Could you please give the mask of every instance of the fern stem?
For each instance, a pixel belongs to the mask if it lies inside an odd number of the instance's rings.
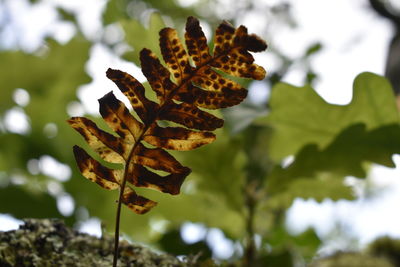
[[[117,209],[116,220],[115,232],[114,243],[114,252],[113,263],[113,267],[117,267],[118,256],[119,242],[119,226],[120,222],[121,206],[121,202],[123,191],[121,187],[118,203]]]
[[[124,169],[124,173],[122,183],[120,189],[117,207],[116,219],[115,224],[114,248],[113,267],[117,267],[118,258],[119,242],[119,234],[120,224],[121,210],[123,194],[125,189],[128,173],[128,171],[129,165],[126,165]],[[139,142],[136,142],[131,151],[128,157],[127,162],[130,162],[131,158],[133,157],[134,151],[138,143]],[[140,140],[142,136],[144,132],[144,131],[143,131],[140,136]]]
[[[117,267],[119,243],[119,234],[120,224],[121,210],[123,194],[125,189],[129,170],[128,171],[129,165],[130,164],[126,164],[124,169],[124,173],[119,195],[117,207],[116,219],[115,224],[114,246],[114,248],[113,267]],[[130,162],[133,156],[137,146],[141,141],[143,138],[143,136],[148,129],[149,127],[147,124],[142,130],[139,136],[130,152],[128,157],[127,162]],[[150,125],[155,121],[155,119],[153,122],[148,125]]]
[[[119,234],[120,224],[121,210],[123,194],[125,189],[128,173],[128,171],[129,165],[126,165],[124,170],[124,174],[121,186],[118,200],[116,217],[115,226],[114,247],[113,267],[117,267],[118,258],[119,242]],[[129,154],[127,162],[130,162],[131,159],[134,153],[133,153],[138,143],[137,141],[136,143]],[[140,140],[142,136],[144,132],[144,130],[140,136]]]
[[[118,200],[115,227],[114,246],[114,252],[113,263],[113,267],[117,267],[119,244],[119,234],[121,211],[122,198],[124,190],[126,183],[126,175],[127,171],[125,170],[123,179],[119,195],[119,199]]]

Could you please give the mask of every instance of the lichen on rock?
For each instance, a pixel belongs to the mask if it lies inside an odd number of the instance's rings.
[[[104,236],[99,238],[78,232],[66,226],[61,220],[55,219],[25,219],[23,224],[16,230],[5,232],[0,232],[0,267],[18,267],[22,266],[37,267],[69,266],[80,267],[94,266],[103,267],[108,267],[112,265],[113,251],[113,237],[109,236]],[[131,244],[126,241],[120,241],[119,266],[151,267],[156,266],[174,267],[189,266],[197,265],[189,260],[184,262],[169,254],[163,254],[155,252],[148,248],[138,245]]]

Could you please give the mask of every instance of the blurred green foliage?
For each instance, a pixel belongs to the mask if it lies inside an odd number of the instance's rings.
[[[174,255],[199,255],[200,259],[204,260],[208,259],[212,256],[212,252],[205,240],[201,240],[190,244],[185,243],[181,236],[179,227],[176,229],[172,229],[165,233],[158,242],[161,248],[165,251]]]
[[[139,66],[140,64],[139,55],[141,48],[145,47],[149,49],[153,52],[161,59],[161,54],[159,46],[158,33],[161,29],[165,27],[164,22],[161,17],[159,13],[151,13],[148,24],[146,28],[140,21],[133,19],[128,19],[120,22],[123,29],[127,34],[125,39],[128,45],[132,46],[134,51],[128,51],[124,54],[124,58],[129,61],[133,62]],[[137,37],[140,36],[140,38]]]
[[[239,106],[222,112],[227,124],[224,129],[217,131],[217,142],[194,151],[176,154],[177,158],[194,171],[184,183],[181,195],[173,196],[142,189],[138,192],[159,202],[158,206],[148,214],[139,216],[123,209],[121,229],[134,240],[144,242],[176,254],[196,253],[201,249],[206,257],[212,254],[205,240],[191,245],[185,244],[179,234],[180,227],[185,221],[200,222],[207,227],[219,227],[230,239],[244,245],[250,226],[259,237],[257,264],[261,266],[293,266],[295,261],[311,261],[322,242],[312,229],[298,235],[289,234],[285,226],[285,213],[296,197],[313,198],[319,201],[329,197],[334,200],[355,198],[352,188],[344,185],[343,178],[350,174],[364,179],[367,171],[365,164],[371,162],[393,167],[391,156],[400,152],[400,133],[398,112],[390,85],[383,77],[370,73],[362,73],[355,79],[353,99],[349,105],[340,106],[327,103],[309,85],[298,87],[279,82],[295,59],[287,59],[272,46],[272,53],[283,59],[282,67],[269,74],[271,78],[265,81],[266,86],[272,86],[270,100],[261,106],[247,101]],[[57,217],[66,219],[69,224],[81,221],[78,208],[85,207],[91,216],[99,218],[109,232],[113,232],[117,192],[109,192],[95,186],[80,175],[73,159],[72,148],[74,144],[85,146],[83,141],[64,121],[69,117],[66,107],[73,101],[79,101],[76,95],[77,88],[91,81],[84,68],[93,42],[79,35],[63,45],[49,38],[45,45],[32,55],[21,51],[0,51],[0,86],[0,212],[10,214],[17,218],[32,217]],[[138,53],[144,46],[159,54],[158,32],[166,23],[165,16],[180,30],[186,16],[194,14],[204,18],[195,7],[182,7],[175,1],[147,1],[109,0],[103,15],[103,25],[116,24],[123,28],[124,42],[132,48],[124,53],[122,57],[139,65]],[[21,134],[13,132],[5,126],[4,119],[7,112],[18,105],[12,100],[16,88],[24,88],[30,95],[29,105],[20,107],[29,118],[30,131]],[[40,171],[35,172],[28,168],[28,161],[49,155],[72,168],[72,178],[64,183]],[[53,182],[74,198],[75,212],[65,218],[56,208],[56,196],[48,188]],[[299,60],[304,61],[322,49],[322,45],[317,43],[310,46]],[[60,15],[76,24],[75,15],[59,8]],[[55,136],[48,136],[45,129],[51,122],[57,129]],[[310,84],[317,74],[306,68],[304,74]],[[284,166],[281,160],[291,155],[295,158],[291,164]],[[212,24],[218,16],[210,11],[207,17]],[[165,223],[166,229],[158,230],[153,226],[158,223]],[[249,214],[249,200],[253,201],[254,215]],[[147,12],[147,20],[140,15],[140,8]],[[249,225],[249,216],[254,216],[253,224]],[[204,6],[214,1],[199,1]],[[93,120],[104,126],[99,118]],[[24,178],[21,184],[15,177]],[[151,14],[150,8],[159,11]]]
[[[263,122],[268,125],[272,125],[276,134],[272,137],[270,154],[273,159],[280,160],[286,156],[296,154],[305,144],[314,143],[320,146],[325,146],[331,142],[339,133],[347,127],[355,123],[364,123],[368,129],[399,122],[399,117],[393,92],[388,81],[372,73],[362,73],[354,80],[353,98],[350,104],[342,106],[328,103],[319,96],[310,86],[298,87],[283,83],[276,86],[272,89],[271,98],[269,105],[271,109],[269,116],[259,120],[259,122]]]

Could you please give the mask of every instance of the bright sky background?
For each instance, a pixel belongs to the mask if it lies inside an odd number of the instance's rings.
[[[323,51],[312,57],[311,64],[320,76],[315,89],[330,103],[347,104],[351,99],[352,85],[355,75],[367,70],[383,75],[386,56],[386,49],[392,33],[387,22],[381,19],[369,9],[367,0],[314,0],[300,1],[291,0],[293,16],[298,25],[294,30],[284,26],[274,31],[274,25],[265,14],[256,11],[240,18],[239,23],[247,26],[249,31],[262,35],[266,24],[270,25],[273,41],[287,56],[295,58],[304,53],[305,48],[315,41],[321,41],[324,46]],[[400,238],[400,213],[396,212],[400,198],[399,169],[392,169],[376,166],[367,181],[383,192],[376,197],[366,200],[361,196],[360,200],[354,202],[344,201],[334,202],[327,200],[322,204],[318,204],[311,200],[297,200],[289,211],[288,226],[293,232],[300,232],[310,226],[315,226],[321,237],[330,236],[335,226],[340,225],[363,244],[372,240],[379,235],[389,234]],[[53,8],[59,4],[78,15],[78,21],[82,26],[84,34],[92,40],[96,40],[96,35],[101,26],[99,18],[106,0],[47,0],[31,9],[27,0],[5,0],[0,2],[11,7],[9,16],[12,22],[0,39],[3,46],[10,47],[17,45],[28,51],[35,49],[43,41],[43,36],[51,35],[61,42],[67,42],[77,30],[69,23],[59,21]],[[131,63],[120,60],[105,47],[100,45],[94,45],[91,51],[91,57],[86,66],[87,71],[93,79],[92,83],[79,88],[78,95],[84,105],[75,104],[68,109],[71,116],[81,115],[84,111],[97,114],[98,105],[96,100],[114,87],[112,83],[105,78],[104,71],[109,67],[118,68],[128,71],[141,81],[145,80],[138,67]],[[277,68],[277,61],[271,54],[256,55],[257,62],[268,70]],[[297,85],[302,85],[301,69],[294,67],[284,81]],[[14,229],[19,223],[8,216],[0,216],[0,230]],[[93,234],[100,234],[100,223],[93,218],[80,228]],[[11,121],[19,121],[25,123],[23,115],[18,110],[10,115],[15,116]],[[359,191],[367,185],[349,177],[348,182],[356,185]],[[281,1],[275,0],[257,0],[260,6],[270,5]],[[203,232],[189,223],[184,232]],[[110,33],[116,38],[122,37],[118,29],[110,28]],[[343,246],[339,241],[330,243],[330,248]],[[63,166],[46,159],[53,164],[47,170]],[[64,195],[64,202],[71,206],[71,199]],[[214,238],[221,244],[221,234],[217,233]],[[5,18],[4,10],[0,9],[0,21]],[[187,6],[197,0],[187,1],[179,0]],[[395,162],[400,165],[400,157],[395,156]],[[220,0],[221,4],[229,5],[229,1]],[[23,100],[26,93],[20,91]],[[191,241],[190,234],[185,237]],[[119,91],[115,90],[116,95],[120,95]]]

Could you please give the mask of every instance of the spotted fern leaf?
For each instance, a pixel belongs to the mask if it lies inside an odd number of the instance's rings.
[[[165,28],[160,31],[160,47],[166,66],[162,65],[156,55],[146,48],[141,51],[140,56],[142,70],[150,85],[157,95],[157,103],[146,98],[144,86],[130,75],[120,70],[108,69],[106,74],[118,87],[129,100],[137,117],[131,114],[127,107],[110,92],[100,99],[100,114],[116,135],[103,131],[92,121],[83,117],[74,117],[68,120],[69,124],[83,136],[89,145],[104,161],[123,164],[124,169],[111,169],[102,165],[79,146],[74,146],[74,152],[77,163],[83,176],[109,190],[120,189],[119,205],[123,203],[139,215],[145,213],[155,206],[156,202],[135,194],[134,187],[150,188],[174,195],[179,193],[181,185],[190,172],[189,168],[181,165],[167,150],[188,151],[212,142],[216,139],[212,131],[223,126],[223,120],[202,109],[218,109],[238,105],[246,96],[248,91],[239,84],[220,74],[221,71],[233,76],[262,80],[265,75],[265,70],[254,63],[254,57],[248,52],[260,52],[267,48],[266,43],[256,35],[249,35],[244,25],[236,29],[226,22],[221,23],[216,31],[214,49],[210,54],[206,38],[196,18],[190,16],[187,21],[185,39],[187,51],[178,37],[177,31],[171,28]],[[179,125],[174,127],[160,127],[158,120],[169,121]],[[168,173],[164,177],[159,171]]]

